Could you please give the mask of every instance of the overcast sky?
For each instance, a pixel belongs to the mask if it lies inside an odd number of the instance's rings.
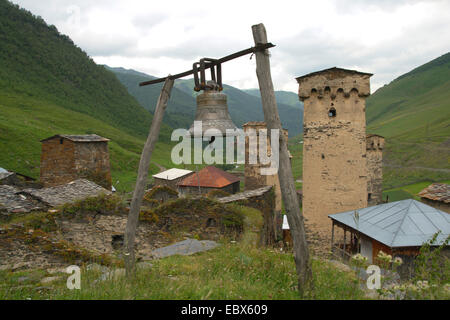
[[[203,57],[218,58],[254,45],[250,26],[263,22],[268,34],[268,40],[277,46],[271,50],[272,76],[276,90],[298,91],[295,77],[334,66],[374,73],[371,81],[372,91],[416,67],[450,51],[450,1],[380,0],[312,0],[308,1],[262,0],[191,1],[119,0],[12,0],[22,7],[44,18],[48,24],[54,24],[60,32],[68,35],[80,47],[98,63],[116,67],[129,68],[160,77],[191,69],[193,63]],[[258,87],[255,71],[255,61],[246,56],[223,65],[223,82],[242,89]]]

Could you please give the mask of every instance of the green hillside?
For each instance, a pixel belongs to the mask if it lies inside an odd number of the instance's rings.
[[[143,87],[139,87],[139,83],[151,79],[156,78],[133,70],[129,70],[122,68],[113,68],[106,66],[104,67],[113,72],[121,83],[127,88],[129,93],[146,109],[153,113],[155,109],[158,98],[163,85],[162,83]],[[195,112],[195,100],[190,94],[186,94],[185,92],[175,87],[172,90],[170,98],[163,121],[165,123],[173,128],[181,128],[188,127],[193,123]]]
[[[127,91],[114,75],[102,66],[97,65],[65,35],[61,35],[54,26],[49,26],[40,18],[5,0],[0,0],[0,158],[0,167],[38,178],[40,157],[40,140],[55,134],[78,134],[95,133],[111,139],[110,145],[113,182],[120,180],[118,187],[124,189],[130,189],[136,172],[142,146],[148,132],[152,117]],[[163,165],[170,159],[170,150],[165,143],[160,143],[153,159]],[[168,141],[170,136],[170,128],[165,125],[162,129],[162,141]],[[152,171],[158,171],[157,167],[153,166]]]
[[[176,79],[164,121],[167,124],[175,128],[179,127],[188,128],[192,123],[194,119],[196,106],[195,97],[197,93],[193,90],[194,84],[193,79]],[[258,95],[248,93],[244,90],[241,90],[228,85],[224,85],[224,92],[228,97],[228,105],[231,117],[234,123],[239,126],[249,121],[262,121],[264,117],[262,110],[261,101]],[[145,108],[153,112],[162,84],[150,85],[152,86],[139,87],[137,83],[147,80],[155,78],[133,70],[126,70],[122,68],[114,68],[106,67],[115,73],[117,77],[127,88],[130,94],[134,96]],[[302,132],[302,104],[287,104],[280,101],[290,101],[295,93],[281,92],[276,92],[280,116],[283,126],[288,129],[291,136],[297,135]]]
[[[298,94],[293,92],[287,91],[275,91],[275,95],[278,103],[279,103],[295,107],[296,108],[303,110],[303,104],[299,99]],[[259,89],[244,89],[243,91],[254,96],[259,97],[260,97],[260,93]]]
[[[380,134],[386,138],[386,147],[384,155],[384,182],[387,189],[424,180],[445,180],[450,178],[450,53],[446,54],[403,75],[375,92],[367,101],[367,114],[368,132]]]

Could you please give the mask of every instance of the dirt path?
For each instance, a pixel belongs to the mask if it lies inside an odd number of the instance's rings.
[[[154,164],[158,167],[160,171],[158,172],[162,172],[168,169],[166,169],[166,168],[162,166],[155,162],[151,162]]]

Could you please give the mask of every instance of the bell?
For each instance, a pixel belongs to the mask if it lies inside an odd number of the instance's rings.
[[[204,133],[209,129],[215,128],[220,131],[222,136],[225,136],[227,129],[235,130],[237,128],[232,121],[228,111],[227,100],[226,94],[222,93],[214,81],[208,81],[208,84],[202,93],[197,96],[197,108],[194,122],[189,129],[189,133],[194,137],[194,127],[195,121],[202,121],[202,136],[215,136],[210,134]]]

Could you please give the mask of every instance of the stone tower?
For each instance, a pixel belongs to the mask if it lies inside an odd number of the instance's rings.
[[[109,139],[94,134],[88,135],[61,135],[63,134],[50,137],[41,141],[42,145],[40,172],[40,180],[45,187],[54,186],[67,183],[80,178],[85,178],[94,182],[111,191],[111,180],[108,144]]]
[[[383,202],[382,195],[382,155],[385,141],[384,137],[374,134],[368,134],[366,137],[366,147],[367,169],[368,173],[367,196],[369,206],[381,204]]]
[[[337,68],[332,68],[312,73],[296,79],[299,85],[299,99],[304,102],[304,133],[303,156],[303,212],[308,224],[316,230],[322,236],[329,239],[331,227],[328,216],[329,214],[367,207],[366,133],[365,100],[370,93],[370,80],[371,74]]]
[[[282,197],[278,174],[272,175],[261,175],[261,168],[268,167],[270,165],[264,165],[259,162],[259,158],[257,164],[250,164],[249,161],[250,152],[255,152],[256,150],[250,150],[249,145],[249,138],[246,134],[245,141],[245,161],[244,178],[245,190],[252,190],[266,186],[273,186],[275,194],[275,206],[276,228],[281,227],[282,219],[281,215],[282,207]],[[256,122],[249,122],[244,124],[243,127],[244,132],[248,134],[249,130],[253,129],[256,133],[258,139],[259,137],[259,130],[264,129],[268,129],[265,122]],[[282,129],[286,139],[288,139],[288,130]],[[268,139],[268,155],[270,154],[271,150],[270,142]],[[257,142],[258,148],[256,149],[259,150],[259,142]]]

